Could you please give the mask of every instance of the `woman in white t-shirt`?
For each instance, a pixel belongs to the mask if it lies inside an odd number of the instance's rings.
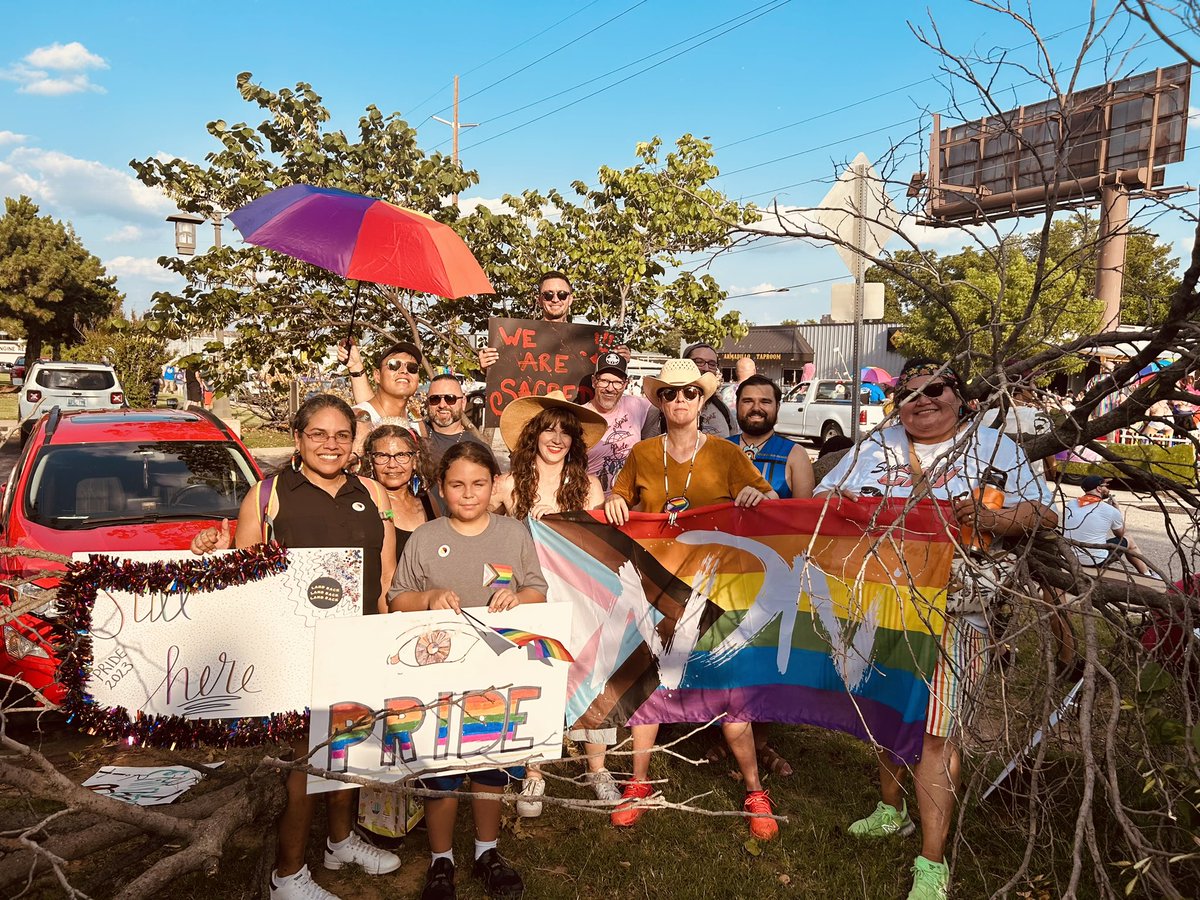
[[[916,494],[950,502],[958,524],[997,538],[1016,537],[1057,524],[1048,487],[1032,469],[1026,455],[1014,441],[993,429],[974,427],[967,414],[959,378],[948,366],[927,358],[910,360],[898,377],[895,398],[901,424],[878,430],[848,452],[817,486],[813,495],[856,499],[861,496],[907,497]],[[957,612],[950,597],[939,658],[932,678],[921,759],[913,769],[922,829],[922,854],[914,860],[914,894],[945,897],[949,874],[943,857],[959,781],[959,754],[954,738],[955,726],[963,717],[963,702],[982,678],[988,641],[986,618],[969,607]],[[872,814],[850,825],[854,836],[873,837],[911,833],[914,827],[902,798],[905,770],[885,751],[879,753],[882,800]],[[998,510],[982,506],[971,493],[984,482],[985,475],[1004,481],[1004,503]]]

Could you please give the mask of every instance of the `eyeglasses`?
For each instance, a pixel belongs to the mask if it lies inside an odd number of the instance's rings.
[[[420,371],[420,367],[419,363],[412,361],[405,361],[393,358],[388,360],[385,365],[388,370],[394,373],[400,371],[402,367],[406,370],[408,374],[416,374]]]
[[[939,399],[947,389],[952,387],[944,382],[936,382],[923,386],[920,390],[900,389],[895,392],[895,403],[898,405],[904,402],[909,398],[916,395],[922,395],[930,399]]]
[[[675,400],[677,395],[681,393],[685,400],[693,401],[701,397],[703,393],[702,389],[694,385],[691,385],[680,388],[672,387],[666,387],[660,388],[657,392],[657,396],[661,402],[671,402]]]
[[[540,292],[540,296],[544,301],[549,302],[556,298],[563,302],[573,295],[571,291],[565,290],[551,291],[553,290],[545,290]]]
[[[717,360],[709,360],[694,358],[693,361],[698,369],[705,369],[713,371],[717,371],[719,368],[719,364]]]
[[[332,434],[323,430],[302,432],[308,439],[317,444],[326,444],[331,438],[338,444],[345,445],[353,443],[353,433],[349,431],[340,431]]]
[[[605,379],[605,380],[594,381],[594,385],[597,390],[623,390],[625,386],[626,382],[622,380]]]
[[[464,399],[463,395],[440,394],[431,394],[427,396],[427,403],[430,407],[442,404],[452,405]]]
[[[373,452],[369,454],[372,463],[377,466],[384,466],[390,462],[398,464],[411,461],[417,455],[417,451],[402,451],[395,453],[389,453],[381,452]]]

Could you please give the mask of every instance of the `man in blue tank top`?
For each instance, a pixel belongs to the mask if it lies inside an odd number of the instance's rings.
[[[812,466],[806,451],[798,444],[774,432],[782,390],[775,382],[764,376],[755,374],[742,381],[738,386],[736,396],[736,417],[742,433],[726,438],[739,446],[781,498],[796,497],[811,498],[814,481]]]

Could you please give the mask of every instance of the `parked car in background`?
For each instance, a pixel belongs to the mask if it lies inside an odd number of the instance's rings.
[[[65,412],[56,407],[36,423],[2,491],[0,507],[0,546],[70,555],[77,552],[116,553],[139,550],[167,550],[185,553],[198,530],[225,517],[235,521],[241,500],[261,474],[249,451],[224,423],[206,411],[129,410]],[[0,672],[19,677],[57,703],[64,695],[55,678],[58,661],[52,634],[53,602],[3,625]],[[30,578],[40,570],[61,568],[43,560],[18,555],[0,557],[0,580],[10,584]],[[21,586],[19,595],[39,597],[55,587],[58,577],[50,575]],[[0,588],[0,602],[8,604],[15,599],[11,591]]]
[[[86,409],[119,409],[126,405],[124,390],[113,367],[109,364],[38,360],[30,369],[18,397],[18,419],[23,443],[27,438],[38,418],[55,406],[67,411]]]
[[[11,383],[15,386],[22,386],[26,369],[25,356],[20,356],[14,361],[11,371]]]
[[[808,439],[821,443],[832,437],[852,434],[851,418],[852,412],[851,394],[853,382],[846,380],[821,380],[799,384],[784,396],[780,404],[775,430],[789,437]],[[866,432],[882,422],[884,417],[882,402],[868,403],[866,390],[859,412],[859,430]]]

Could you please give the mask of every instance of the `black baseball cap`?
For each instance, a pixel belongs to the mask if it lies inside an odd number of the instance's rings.
[[[623,379],[627,377],[627,362],[621,355],[615,352],[609,351],[599,355],[596,362],[595,375],[599,375],[605,372],[612,372],[619,375]]]
[[[406,353],[413,357],[415,361],[419,363],[423,362],[423,356],[420,350],[415,344],[405,341],[400,341],[383,350],[377,357],[376,368],[380,367],[389,356],[401,353]]]
[[[1085,493],[1096,489],[1109,480],[1108,478],[1097,475],[1090,475],[1081,480],[1081,487]]]

